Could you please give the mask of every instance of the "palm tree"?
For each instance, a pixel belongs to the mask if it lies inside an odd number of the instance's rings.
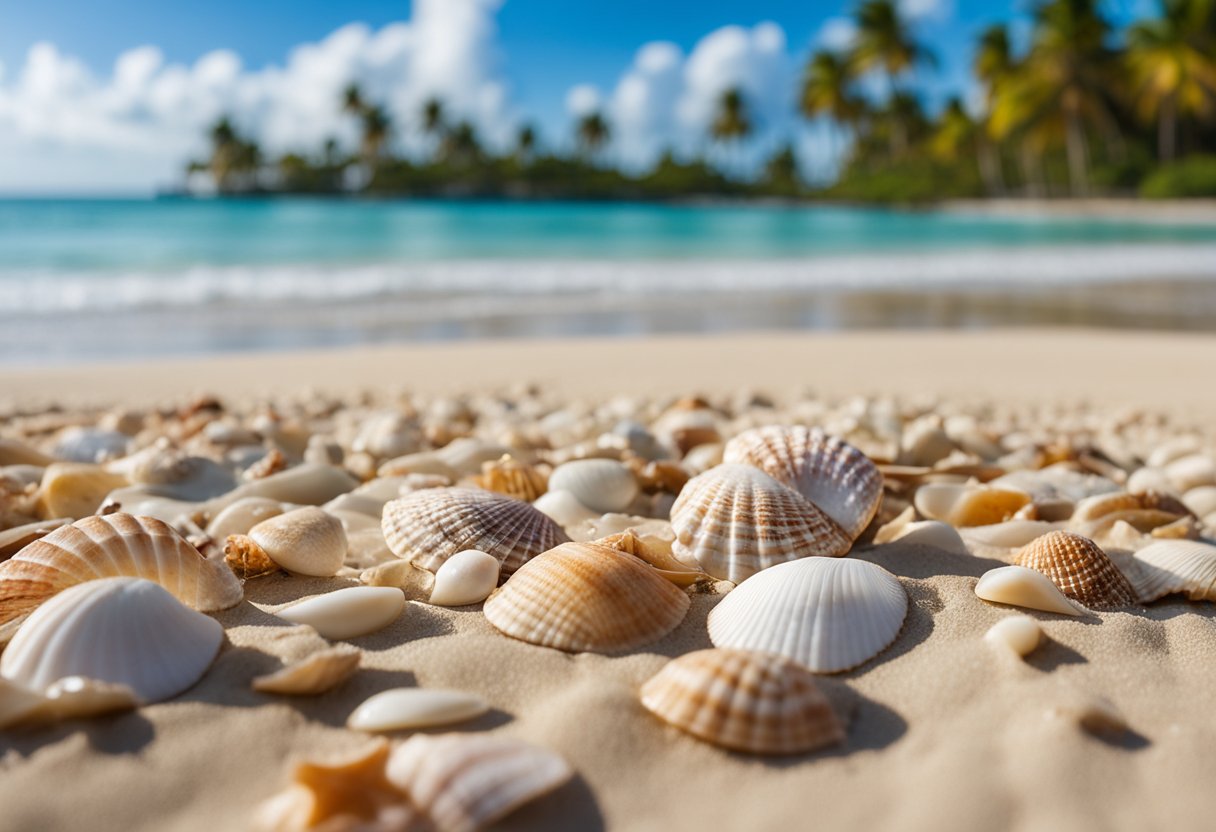
[[[809,120],[825,115],[836,125],[837,129],[845,131],[845,139],[833,149],[835,157],[843,161],[844,151],[843,143],[855,134],[864,109],[863,102],[853,91],[854,77],[850,63],[846,58],[837,52],[822,50],[813,53],[804,72],[799,103],[800,113]]]
[[[712,139],[729,147],[739,148],[742,142],[751,134],[753,127],[747,112],[746,104],[742,91],[737,88],[730,88],[722,93],[718,102],[718,112],[709,128]]]
[[[928,49],[916,41],[905,21],[901,17],[894,0],[864,0],[856,11],[857,34],[851,57],[855,71],[859,74],[875,70],[881,71],[887,80],[889,96],[893,96],[897,91],[899,79],[921,63],[933,64],[936,59]],[[891,156],[901,155],[907,145],[907,127],[896,120],[892,125],[890,140]]]
[[[1181,118],[1210,119],[1216,106],[1216,30],[1213,21],[1216,4],[1207,0],[1163,0],[1163,15],[1159,19],[1137,23],[1128,32],[1128,62],[1138,114],[1146,121],[1157,120],[1158,158],[1162,161],[1171,161],[1176,156],[1178,123]]]
[[[344,89],[342,96],[342,110],[348,114],[355,116],[362,116],[367,108],[361,89],[358,84],[352,81]]]
[[[378,161],[391,131],[391,120],[384,108],[377,105],[367,105],[361,117],[362,134],[361,149],[364,160],[373,165]]]
[[[530,159],[535,151],[535,147],[537,142],[537,136],[535,128],[530,124],[526,124],[521,126],[517,134],[515,146],[515,151],[517,159],[523,163]]]
[[[973,73],[984,88],[984,109],[981,127],[976,133],[976,146],[980,171],[989,193],[1002,194],[1006,191],[999,149],[993,140],[991,118],[996,90],[1013,72],[1014,64],[1007,26],[995,23],[981,33],[973,61]]]
[[[969,152],[971,144],[976,137],[976,124],[967,112],[958,98],[954,97],[949,100],[940,117],[934,133],[929,142],[929,148],[932,154],[944,162],[958,160],[964,152]]]
[[[430,97],[422,105],[422,127],[424,134],[432,139],[436,148],[442,142],[441,138],[446,128],[445,108],[442,101],[436,97]]]
[[[205,165],[193,165],[193,169],[205,168],[210,174],[217,190],[222,193],[230,193],[242,187],[241,178],[256,170],[260,155],[256,145],[243,139],[239,134],[229,117],[225,115],[220,117],[209,130],[211,152]]]
[[[447,160],[460,164],[470,164],[476,161],[482,153],[475,129],[468,121],[462,121],[453,127],[445,136],[443,142],[443,155]]]
[[[588,156],[593,156],[609,141],[611,133],[610,125],[601,113],[597,111],[587,113],[580,118],[576,127],[576,134],[579,146],[584,154]]]

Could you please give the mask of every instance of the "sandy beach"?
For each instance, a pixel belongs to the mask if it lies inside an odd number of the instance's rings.
[[[347,683],[318,697],[283,698],[252,692],[248,680],[316,649],[320,640],[268,614],[287,602],[355,583],[351,578],[266,577],[246,584],[247,602],[217,614],[229,640],[202,681],[175,699],[124,715],[0,733],[0,830],[232,830],[248,828],[252,808],[287,784],[288,761],[361,748],[370,740],[343,727],[347,715],[372,693],[398,686],[450,687],[477,693],[491,704],[491,713],[460,729],[495,731],[553,748],[577,770],[575,780],[507,818],[500,828],[524,830],[882,829],[887,830],[1197,830],[1209,827],[1216,736],[1209,705],[1216,680],[1216,615],[1211,604],[1166,599],[1141,608],[1071,617],[1033,612],[1048,640],[1024,660],[994,649],[981,636],[1012,609],[982,602],[972,592],[977,578],[1003,560],[898,542],[858,545],[849,556],[878,564],[897,576],[909,599],[909,614],[894,644],[855,670],[822,678],[822,686],[849,723],[847,741],[838,748],[786,758],[748,757],[706,745],[658,721],[638,704],[637,688],[674,656],[709,646],[705,618],[722,596],[695,595],[685,621],[662,640],[623,655],[569,654],[504,637],[475,608],[432,607],[415,591],[400,619],[380,632],[350,641],[365,652],[361,671]],[[1044,422],[1079,408],[1160,414],[1164,431],[1216,440],[1216,339],[1202,335],[1097,331],[1014,330],[991,332],[877,332],[447,343],[0,371],[0,411],[12,419],[57,405],[76,409],[150,405],[208,392],[235,399],[317,390],[345,398],[365,390],[433,396],[537,386],[547,395],[607,401],[619,396],[727,396],[750,390],[781,402],[871,396],[1041,409]],[[1128,729],[1103,738],[1081,728],[1078,716],[1107,701],[1125,718]]]

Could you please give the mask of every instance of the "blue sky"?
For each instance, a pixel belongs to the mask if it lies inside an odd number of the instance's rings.
[[[468,73],[468,86],[481,86],[480,98],[463,103],[473,119],[536,119],[551,143],[561,144],[570,127],[570,91],[577,86],[609,108],[627,107],[629,83],[622,85],[642,47],[651,43],[674,44],[675,50],[640,68],[649,89],[648,113],[621,112],[623,121],[636,115],[650,132],[656,131],[656,111],[677,106],[691,119],[697,115],[696,91],[671,92],[666,100],[657,91],[677,73],[691,74],[697,51],[705,52],[702,73],[727,78],[731,57],[781,49],[768,73],[754,76],[758,99],[768,95],[768,86],[788,85],[804,55],[852,8],[852,3],[781,0],[703,0],[694,4],[649,0],[508,0],[499,7],[499,0],[431,0],[429,39],[453,38],[452,54],[464,56],[462,65],[445,65],[442,54],[422,62],[436,72]],[[57,165],[61,175],[79,175],[88,163],[65,158],[74,142],[90,143],[89,130],[105,135],[104,146],[130,150],[141,107],[131,104],[116,124],[114,97],[103,94],[119,56],[141,46],[154,46],[156,55],[130,61],[148,68],[130,70],[150,85],[176,65],[191,68],[219,49],[239,59],[239,72],[265,96],[256,78],[277,73],[299,45],[320,43],[353,20],[365,23],[373,35],[396,21],[414,21],[425,4],[374,0],[338,3],[315,0],[213,0],[207,3],[165,3],[161,0],[45,0],[39,3],[9,3],[0,20],[0,151],[15,141],[4,137],[6,115],[33,144],[30,155]],[[1025,16],[1029,1],[901,0],[921,37],[940,55],[938,70],[922,72],[919,80],[934,104],[951,92],[966,93],[971,44],[984,25]],[[44,48],[38,63],[47,79],[42,87],[66,92],[62,107],[82,107],[70,96],[101,98],[109,120],[91,129],[84,119],[46,111],[52,105],[40,99],[35,116],[21,111],[21,86],[34,44],[53,44],[53,56]],[[0,190],[37,186],[36,170],[0,161]],[[1152,0],[1116,0],[1107,7],[1115,19],[1126,20]],[[408,111],[410,94],[381,79],[384,94]],[[786,131],[796,130],[776,113],[786,102],[773,100],[768,121]],[[643,160],[655,145],[639,138],[635,150],[622,149]],[[740,26],[751,40],[712,35]],[[228,84],[230,68],[208,66]],[[381,44],[381,50],[410,50],[408,45]],[[257,112],[249,113],[250,129],[259,129]],[[366,38],[355,48],[371,50],[374,44]],[[479,27],[477,36],[452,31]],[[169,92],[147,93],[162,103]],[[774,30],[783,36],[783,43],[774,45]],[[159,150],[166,141],[162,135],[154,144]]]

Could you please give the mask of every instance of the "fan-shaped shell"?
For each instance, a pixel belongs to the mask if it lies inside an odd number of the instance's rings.
[[[691,603],[688,596],[639,559],[596,544],[568,542],[528,562],[485,602],[484,613],[491,624],[507,635],[535,644],[570,651],[611,652],[630,649],[655,641],[674,629],[681,622]]]
[[[138,578],[118,577],[89,581],[65,590],[38,608],[20,628],[0,658],[0,675],[28,688],[41,692],[65,677],[80,676],[129,687],[140,698],[150,703],[174,697],[197,682],[212,662],[223,640],[223,627],[213,619],[184,606],[159,584]]]
[[[622,511],[630,505],[639,493],[639,486],[631,469],[619,461],[610,459],[579,459],[564,463],[555,469],[549,479],[549,487],[554,490],[563,490],[572,493],[579,502],[592,510],[602,514]]]
[[[1016,558],[1017,564],[1040,572],[1048,577],[1069,597],[1092,609],[1112,609],[1136,604],[1136,594],[1129,582],[1097,544],[1087,538],[1066,531],[1054,531],[1034,540],[1021,549]]]
[[[504,574],[510,574],[537,555],[569,539],[559,526],[529,504],[481,489],[459,488],[433,488],[415,492],[385,504],[381,526],[392,553],[434,573],[452,555],[467,549],[484,551],[499,559]]]
[[[712,649],[685,654],[669,662],[641,688],[641,704],[663,720],[707,742],[733,750],[759,754],[788,754],[805,752],[842,742],[846,733],[810,670],[781,656],[744,650]]]
[[[846,554],[853,541],[830,517],[798,493],[757,468],[748,465],[722,464],[690,480],[677,499],[671,510],[672,527],[676,535],[672,553],[687,564],[697,566],[712,576],[738,583],[775,564],[815,555],[832,557]]]
[[[42,602],[70,586],[98,578],[121,576],[145,578],[159,583],[184,604],[204,612],[232,607],[243,599],[242,585],[222,561],[206,559],[171,527],[157,519],[120,513],[103,516],[91,516],[60,528],[24,548],[9,560],[0,564],[0,641],[10,632],[9,625],[33,611]]]
[[[1136,552],[1133,559],[1140,568],[1128,577],[1141,601],[1148,602],[1170,594],[1182,593],[1192,600],[1216,601],[1216,546],[1189,540],[1163,540],[1151,544]]]
[[[804,496],[835,521],[851,539],[857,539],[873,518],[882,499],[882,476],[875,464],[863,453],[848,443],[821,430],[802,426],[769,426],[745,431],[727,442],[723,462],[753,465]]]
[[[412,804],[426,814],[436,828],[445,832],[473,832],[487,827],[524,804],[556,789],[574,775],[568,764],[555,752],[512,738],[483,734],[448,734],[439,736],[419,735],[412,737],[391,753],[386,770],[388,780],[409,795]]]
[[[896,577],[880,567],[861,560],[811,557],[775,566],[762,572],[733,590],[712,610],[708,618],[709,637],[715,646],[777,653],[820,673],[832,673],[858,666],[882,651],[896,638],[907,612],[907,596]]]

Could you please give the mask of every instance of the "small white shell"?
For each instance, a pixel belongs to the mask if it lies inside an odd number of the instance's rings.
[[[1000,620],[986,632],[984,638],[990,643],[1011,649],[1018,655],[1024,657],[1036,649],[1042,638],[1042,630],[1038,622],[1026,615],[1014,615]]]
[[[442,564],[436,572],[430,599],[431,604],[443,606],[461,606],[479,603],[485,600],[498,584],[500,565],[497,559],[487,553],[476,550],[465,550],[454,555]]]
[[[362,655],[361,651],[347,645],[339,645],[315,653],[276,672],[255,678],[252,682],[252,688],[259,692],[289,695],[318,695],[335,687],[350,677],[357,671]]]
[[[563,490],[571,492],[577,500],[588,508],[601,514],[622,511],[632,503],[640,490],[632,471],[622,463],[609,459],[582,459],[567,462],[555,468],[549,479],[549,488],[553,490]]]
[[[477,695],[454,690],[418,688],[397,688],[378,693],[366,700],[353,711],[346,723],[348,728],[371,732],[383,732],[407,729],[428,728],[471,720],[487,712],[490,706]]]
[[[389,625],[399,617],[405,606],[405,594],[395,587],[375,587],[361,586],[337,590],[292,604],[274,613],[279,617],[295,623],[311,625],[323,637],[333,640],[348,639],[375,632]]]
[[[1139,568],[1127,575],[1141,602],[1148,602],[1170,594],[1179,593],[1187,595],[1190,600],[1216,601],[1216,546],[1201,542],[1186,540],[1162,540],[1149,545],[1135,552],[1134,561]]]
[[[1216,485],[1216,460],[1204,454],[1195,454],[1179,458],[1171,462],[1165,467],[1164,472],[1172,485],[1174,493],[1182,493],[1201,486],[1210,485]]]
[[[1188,490],[1182,497],[1182,502],[1197,516],[1202,518],[1216,512],[1216,486],[1206,485]]]
[[[911,507],[897,518],[879,529],[874,539],[876,544],[891,543],[898,541],[908,544],[931,547],[953,554],[964,555],[970,554],[958,531],[949,525],[938,521],[912,521],[915,511]]]
[[[1045,575],[1035,570],[1016,565],[996,568],[984,573],[977,582],[974,592],[980,598],[990,602],[1074,616],[1080,615],[1082,611]]]
[[[69,719],[92,717],[137,707],[141,702],[130,689],[122,685],[114,685],[79,676],[68,676],[54,683],[42,693],[34,692],[0,677],[0,729],[19,724],[40,724]]]
[[[551,489],[532,503],[533,507],[547,516],[564,529],[569,529],[583,522],[598,519],[601,515],[580,503],[575,495],[568,491]]]
[[[232,503],[216,514],[206,527],[206,534],[216,541],[224,541],[229,535],[246,534],[255,526],[265,520],[282,514],[284,510],[282,503],[262,497],[248,497]]]
[[[341,521],[319,508],[308,506],[272,517],[259,523],[250,530],[249,536],[276,564],[293,573],[311,576],[332,576],[342,567],[347,550],[347,537]]]
[[[170,698],[193,686],[208,668],[225,638],[220,623],[179,603],[167,590],[153,582],[137,578],[117,577],[89,581],[65,590],[39,607],[18,631],[0,659],[0,675],[36,691],[44,691],[65,677],[79,676],[128,687],[144,701],[155,702]]]
[[[875,564],[850,558],[809,557],[773,566],[751,577],[723,599],[709,614],[708,631],[714,646],[764,651],[781,654],[819,673],[832,673],[858,666],[884,650],[900,632],[907,610],[907,597],[897,578]]]

